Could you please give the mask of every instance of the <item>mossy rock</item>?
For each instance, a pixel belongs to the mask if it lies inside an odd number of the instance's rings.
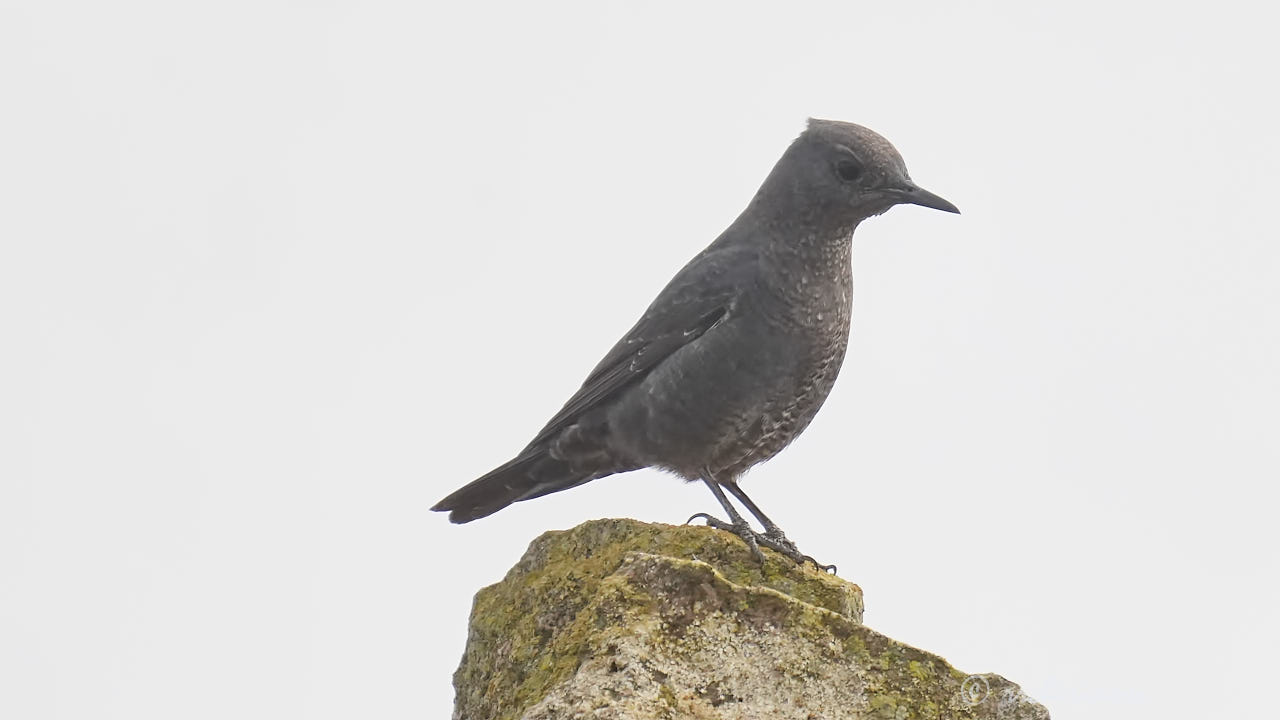
[[[742,542],[730,534],[703,527],[655,525],[628,520],[601,520],[539,537],[503,581],[480,591],[475,598],[466,653],[455,676],[457,720],[556,720],[582,717],[636,720],[652,718],[878,718],[908,720],[919,718],[1047,718],[1047,711],[996,675],[967,676],[933,655],[891,640],[861,625],[863,595],[856,585],[766,551],[766,561],[759,565]]]

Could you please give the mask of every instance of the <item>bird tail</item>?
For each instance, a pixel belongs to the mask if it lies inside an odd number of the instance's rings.
[[[430,509],[434,511],[448,511],[451,523],[460,524],[488,516],[515,502],[530,499],[576,486],[601,476],[597,473],[575,469],[568,463],[553,457],[543,449],[536,449],[522,454],[452,493]]]

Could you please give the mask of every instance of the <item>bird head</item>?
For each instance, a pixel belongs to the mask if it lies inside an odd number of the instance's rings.
[[[810,119],[806,130],[795,142],[779,164],[779,169],[786,164],[792,190],[806,196],[808,203],[816,203],[829,212],[856,220],[880,214],[897,204],[912,204],[953,213],[960,213],[952,203],[916,185],[908,174],[900,154],[885,138],[866,128],[855,124],[830,120]]]

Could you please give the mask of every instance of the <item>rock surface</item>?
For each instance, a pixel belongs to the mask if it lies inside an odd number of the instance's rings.
[[[453,680],[457,691],[454,720],[522,720],[706,718],[829,720],[874,718],[892,720],[984,718],[1047,720],[1049,713],[1010,682],[994,674],[968,675],[953,668],[941,658],[890,639],[862,625],[862,592],[856,585],[808,567],[802,569],[768,550],[765,564],[758,565],[742,542],[730,534],[704,527],[655,525],[628,520],[601,520],[540,536],[502,582],[481,590],[475,598],[466,651]]]

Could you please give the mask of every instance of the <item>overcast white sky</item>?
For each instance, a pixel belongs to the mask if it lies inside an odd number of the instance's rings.
[[[1273,705],[1280,628],[1275,526],[1280,348],[1276,12],[1257,3],[1071,2],[1066,10],[1011,3],[643,4],[249,3],[0,3],[0,714],[6,718],[445,718],[473,592],[500,578],[538,532],[611,515],[674,523],[716,506],[707,490],[647,471],[596,482],[459,528],[426,509],[447,492],[507,459],[540,427],[675,271],[734,218],[809,115],[862,122],[896,143],[917,182],[959,204],[961,217],[905,206],[864,224],[856,236],[854,336],[839,384],[809,433],[743,485],[801,546],[865,588],[869,626],[944,656],[964,671],[1004,673],[1062,718],[1258,716]]]

